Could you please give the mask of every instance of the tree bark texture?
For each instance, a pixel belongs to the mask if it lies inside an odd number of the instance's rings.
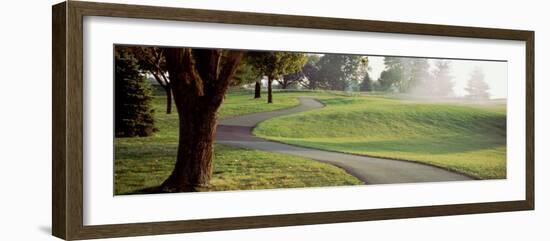
[[[166,114],[171,114],[172,110],[172,91],[170,87],[166,87],[168,88],[165,88],[166,96],[167,105],[166,106]]]
[[[260,80],[256,80],[255,85],[255,91],[254,98],[256,99],[261,98],[261,78]]]
[[[273,103],[272,98],[272,82],[274,78],[270,76],[268,78],[268,99],[267,103]]]
[[[217,111],[221,104],[230,82],[241,59],[243,52],[239,51],[228,51],[224,56],[222,50],[194,50],[187,48],[169,48],[165,50],[167,67],[170,76],[173,95],[175,104],[178,111],[179,125],[179,139],[176,163],[171,175],[161,184],[161,190],[165,192],[183,192],[196,191],[198,187],[208,185],[212,172],[213,143],[216,129]]]

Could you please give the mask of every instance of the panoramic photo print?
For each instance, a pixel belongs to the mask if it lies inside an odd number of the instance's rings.
[[[114,195],[294,188],[506,179],[506,140],[507,62],[503,61],[322,53],[119,45],[114,45]]]

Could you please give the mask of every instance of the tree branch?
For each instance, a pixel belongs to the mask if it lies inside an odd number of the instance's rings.
[[[231,80],[233,77],[244,54],[244,51],[236,51],[230,50],[225,52],[225,55],[223,61],[220,60],[222,64],[218,64],[220,65],[218,77],[214,85],[208,86],[211,87],[209,90],[209,95],[212,96],[212,100],[215,105],[221,103],[222,100]]]
[[[167,83],[164,82],[163,79],[161,79],[159,75],[153,71],[151,70],[149,70],[149,72],[155,79],[159,84],[160,85],[164,88],[168,87],[167,86]]]
[[[167,68],[170,75],[171,86],[178,88],[174,90],[182,88],[193,88],[193,93],[197,96],[204,96],[203,80],[197,70],[191,49],[187,48],[171,48],[165,50],[166,54],[166,58]]]
[[[169,85],[170,87],[170,81],[164,72],[163,73],[161,70],[160,75],[168,87]]]

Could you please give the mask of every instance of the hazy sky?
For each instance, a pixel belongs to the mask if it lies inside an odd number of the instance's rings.
[[[507,98],[507,62],[484,61],[462,60],[448,60],[451,64],[451,75],[453,76],[453,80],[455,84],[454,89],[454,93],[458,96],[464,96],[466,93],[465,88],[470,77],[471,72],[478,67],[482,69],[485,75],[485,80],[488,84],[490,88],[490,98]],[[384,57],[373,56],[369,56],[369,66],[371,69],[369,73],[373,80],[377,80],[383,70],[384,70],[385,66],[383,61]],[[432,69],[436,60],[431,58],[429,61]]]

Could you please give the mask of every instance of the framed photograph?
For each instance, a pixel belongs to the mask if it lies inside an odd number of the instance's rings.
[[[52,231],[54,236],[69,240],[331,223],[528,210],[534,210],[534,35],[533,31],[237,12],[71,1],[53,5],[53,77],[53,200]]]

